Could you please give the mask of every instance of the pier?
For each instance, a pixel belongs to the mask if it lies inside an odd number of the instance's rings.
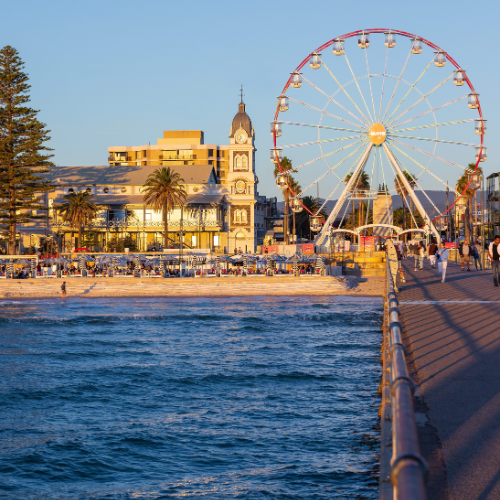
[[[449,261],[446,280],[443,284],[437,269],[432,269],[426,259],[424,271],[413,272],[413,260],[403,261],[407,283],[397,283],[401,290],[397,295],[403,332],[403,339],[407,352],[408,372],[415,385],[415,416],[421,453],[428,465],[427,499],[483,500],[500,498],[500,379],[498,372],[500,365],[500,289],[493,286],[491,272],[462,271],[460,264]]]

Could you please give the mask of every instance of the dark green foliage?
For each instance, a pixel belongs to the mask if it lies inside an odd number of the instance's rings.
[[[0,231],[8,241],[10,254],[14,253],[17,226],[40,219],[46,218],[46,209],[40,195],[51,188],[44,175],[53,164],[48,160],[53,156],[47,152],[52,150],[43,144],[50,138],[44,124],[37,120],[37,111],[26,106],[30,102],[28,76],[23,70],[25,66],[14,47],[7,46],[0,50]]]

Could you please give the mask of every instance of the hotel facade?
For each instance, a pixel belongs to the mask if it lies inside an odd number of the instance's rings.
[[[108,148],[108,164],[100,166],[65,166],[52,168],[48,176],[54,186],[53,190],[45,194],[49,217],[46,224],[29,224],[20,228],[21,247],[38,246],[41,238],[52,237],[59,248],[67,251],[83,246],[93,246],[93,251],[112,251],[117,241],[125,238],[141,251],[165,248],[178,248],[182,244],[184,248],[207,249],[217,252],[254,251],[265,233],[266,197],[259,196],[255,160],[255,132],[244,103],[240,102],[230,128],[228,145],[205,144],[203,130],[165,131],[156,145],[138,146],[114,146]],[[169,167],[181,176],[187,195],[185,205],[176,207],[168,216],[168,241],[164,238],[163,215],[143,203],[143,187],[149,175],[160,167]],[[90,200],[101,208],[97,217],[85,226],[85,241],[77,242],[78,230],[62,219],[56,206],[65,202],[64,195],[85,190],[93,195]]]

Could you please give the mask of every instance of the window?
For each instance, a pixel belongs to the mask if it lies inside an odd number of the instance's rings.
[[[196,247],[196,235],[192,235],[191,238],[191,243],[192,247]]]
[[[246,155],[245,154],[242,158],[242,169],[244,170],[248,170],[248,159]]]
[[[109,189],[110,188],[107,187],[103,188],[103,192],[107,194],[108,192],[109,194]]]
[[[73,188],[69,188],[68,191],[70,193],[74,193],[74,189]]]
[[[127,192],[127,188],[126,187],[122,187],[121,190],[122,193],[126,193]]]
[[[234,159],[234,169],[237,170],[241,170],[242,168],[242,159],[240,155],[236,155]]]
[[[241,222],[246,223],[247,221],[247,212],[246,210],[242,210],[241,213]]]
[[[91,188],[87,188],[86,191],[87,193],[91,193],[92,191],[92,189]]]
[[[208,152],[208,156],[211,157],[213,156],[213,149],[209,149]]]
[[[234,213],[234,223],[241,222],[241,211],[239,210],[235,210]]]
[[[218,235],[214,235],[213,240],[214,247],[215,246],[219,246],[219,237]]]
[[[150,211],[146,211],[145,216],[145,220],[147,221],[151,221],[152,219],[152,212]]]

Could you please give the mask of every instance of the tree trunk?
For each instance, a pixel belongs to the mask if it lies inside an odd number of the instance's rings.
[[[164,248],[168,248],[168,211],[166,205],[163,210],[164,224]]]
[[[9,234],[8,251],[10,255],[14,255],[16,252],[15,247],[16,249],[16,224],[11,223],[9,226]]]
[[[79,220],[78,223],[78,246],[75,245],[75,249],[78,248],[82,247],[82,220]]]
[[[293,225],[293,243],[296,243],[296,220],[295,215],[296,217],[295,211],[292,211]]]
[[[288,227],[289,223],[288,218],[288,197],[289,199],[288,191],[289,190],[285,189],[284,194],[285,207],[283,231],[284,231],[284,244],[287,245],[288,243]]]

